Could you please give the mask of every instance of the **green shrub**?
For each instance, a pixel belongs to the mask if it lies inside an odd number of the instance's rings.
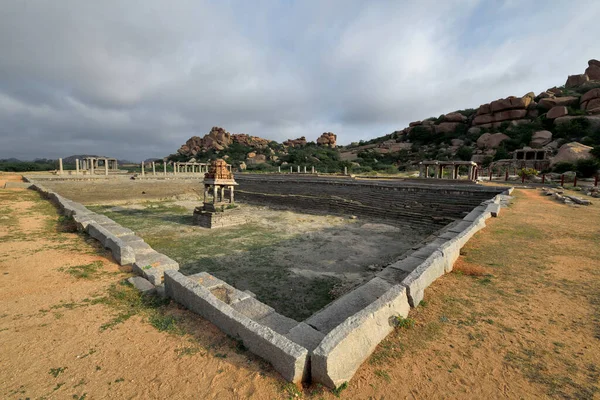
[[[578,177],[583,178],[589,178],[595,176],[600,168],[600,161],[593,159],[587,159],[585,160],[578,160],[575,166],[575,170]]]
[[[409,140],[415,145],[423,144],[427,144],[434,143],[436,139],[436,136],[432,129],[426,128],[422,126],[414,126],[408,135]]]
[[[494,161],[511,158],[510,157],[510,155],[506,148],[504,146],[500,146],[496,151],[496,152],[493,158]]]
[[[470,109],[465,109],[456,111],[456,112],[461,114],[468,118],[472,115],[476,113],[477,111],[477,109],[468,108]]]
[[[491,156],[487,156],[483,159],[482,164],[482,166],[485,168],[489,167],[489,166],[494,160],[495,159]]]
[[[569,162],[560,162],[556,164],[555,164],[553,168],[553,172],[558,173],[563,173],[569,171],[574,171],[576,168],[574,164]]]
[[[518,171],[518,176],[520,177],[524,177],[527,179],[532,178],[530,177],[536,176],[538,175],[538,171],[536,169],[532,168],[523,168]]]
[[[463,146],[458,149],[456,156],[459,160],[468,161],[470,161],[472,157],[473,153],[473,149],[469,147],[465,146]]]

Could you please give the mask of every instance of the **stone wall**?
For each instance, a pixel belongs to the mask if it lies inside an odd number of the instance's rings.
[[[406,182],[372,181],[360,181],[347,179],[315,178],[283,175],[258,176],[244,175],[236,177],[239,187],[236,194],[238,200],[250,203],[297,209],[307,212],[321,212],[333,214],[354,215],[373,218],[384,219],[390,223],[401,226],[422,227],[442,226],[456,219],[460,219],[483,201],[501,192],[502,188],[483,187],[474,185],[438,185],[416,184]]]

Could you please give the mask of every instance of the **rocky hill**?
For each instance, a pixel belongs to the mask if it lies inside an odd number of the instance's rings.
[[[314,166],[322,172],[340,172],[345,166],[353,172],[385,171],[394,172],[421,160],[471,160],[485,166],[511,158],[514,151],[520,149],[543,149],[553,156],[550,164],[588,162],[593,167],[600,156],[600,61],[590,60],[584,73],[567,77],[565,85],[551,88],[538,94],[530,92],[522,96],[511,96],[489,102],[473,109],[458,110],[425,120],[411,122],[408,127],[381,137],[341,147],[337,147],[337,136],[330,132],[323,133],[315,142],[308,142],[305,136],[280,143],[245,134],[232,134],[216,126],[203,137],[193,136],[169,159],[175,161],[194,159],[200,161],[223,157],[236,166],[252,169],[274,169],[286,165]]]
[[[481,105],[475,109],[458,110],[441,116],[412,122],[406,128],[367,142],[354,143],[341,149],[341,159],[359,163],[369,158],[389,159],[391,154],[395,154],[397,159],[407,162],[425,159],[449,160],[453,159],[472,160],[480,164],[489,165],[492,161],[510,158],[514,150],[526,148],[544,149],[556,156],[564,145],[561,157],[554,157],[550,163],[571,162],[600,156],[600,61],[590,60],[584,74],[568,76],[564,86],[550,88],[536,95],[532,92],[519,97],[512,96]],[[577,152],[567,150],[576,148]]]

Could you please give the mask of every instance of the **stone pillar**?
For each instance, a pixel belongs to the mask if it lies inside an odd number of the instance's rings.
[[[230,186],[230,203],[233,204],[234,204],[234,186]]]
[[[305,165],[304,168],[303,173],[305,173],[306,175],[307,170]]]
[[[154,177],[156,174],[155,163],[153,160],[152,165],[152,170]]]
[[[315,173],[315,169],[313,165],[311,168],[311,173],[314,174]]]
[[[344,170],[344,175],[348,175],[347,167],[345,165]]]
[[[76,159],[75,161],[76,171],[76,175],[79,175],[79,169],[80,171],[79,163],[79,159]]]
[[[63,162],[62,158],[60,158],[58,159],[59,163],[59,175],[62,175],[63,173]]]
[[[142,162],[141,165],[141,175],[144,176],[145,176],[144,162]]]
[[[163,175],[165,175],[166,177],[167,173],[167,163],[165,162],[163,162]]]
[[[278,166],[278,173],[281,173],[281,166]]]
[[[424,167],[421,163],[419,166],[419,178],[424,178]]]
[[[427,165],[425,165],[425,179],[428,179],[429,177],[429,166]]]
[[[93,175],[94,175],[94,165],[93,160],[89,160],[90,168],[90,174]]]
[[[290,173],[293,173],[293,168],[294,167],[290,166]]]
[[[204,185],[204,201],[206,204],[208,193],[208,189],[210,188],[206,185]]]
[[[109,168],[108,164],[108,160],[105,160],[104,167],[105,167],[104,170],[105,170],[104,172],[105,176],[108,176],[108,168],[109,170],[108,166]]]
[[[217,186],[215,185],[213,185],[213,205],[216,201],[217,203]]]
[[[300,167],[298,164],[297,169],[297,173],[300,173]]]
[[[443,165],[439,165],[438,170],[438,179],[442,179],[443,177],[444,168]]]
[[[220,201],[223,202],[224,202],[225,196],[225,187],[223,186],[221,186],[220,191]]]

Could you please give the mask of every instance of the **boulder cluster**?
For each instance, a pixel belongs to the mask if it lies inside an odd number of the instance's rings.
[[[303,135],[302,137],[295,139],[289,139],[283,142],[283,145],[287,147],[300,147],[304,146],[308,143],[306,139]]]
[[[200,152],[212,149],[219,151],[223,150],[228,147],[233,143],[238,143],[248,147],[259,149],[267,148],[269,140],[245,134],[231,134],[222,128],[220,127],[213,127],[209,133],[203,137],[194,136],[187,140],[185,144],[178,150],[178,153],[190,157],[195,156]]]
[[[532,118],[537,116],[534,104],[534,94],[531,92],[522,97],[517,97],[511,96],[507,98],[496,100],[488,104],[484,104],[480,106],[473,121],[473,126],[484,128],[494,128],[499,127],[504,121],[524,121],[527,117]]]
[[[411,122],[408,127],[393,134],[396,142],[405,142],[410,140],[412,131],[418,127],[423,132],[427,132],[433,135],[452,135],[463,130],[474,142],[472,161],[481,162],[485,157],[494,155],[497,149],[506,141],[511,139],[510,132],[522,125],[527,125],[541,118],[551,122],[554,126],[569,123],[574,119],[584,118],[592,128],[600,128],[600,60],[590,60],[584,74],[569,76],[563,88],[554,87],[535,95],[532,91],[520,97],[511,96],[480,105],[477,109],[451,113],[421,121]],[[559,146],[559,142],[553,139],[552,129],[546,125],[547,129],[533,132],[529,147],[536,149],[544,148],[555,152]],[[455,154],[464,144],[460,139],[452,139],[448,150]],[[568,143],[562,152],[571,154],[572,145]],[[583,153],[589,154],[588,146],[584,146]],[[377,152],[386,152],[378,147],[373,146]],[[577,160],[578,156],[568,156],[570,160]]]
[[[337,137],[334,133],[330,132],[324,132],[317,140],[317,144],[323,146],[334,148],[336,147],[336,143]]]

